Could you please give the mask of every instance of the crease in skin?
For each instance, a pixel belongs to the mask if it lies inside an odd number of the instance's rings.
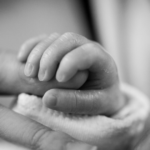
[[[127,86],[122,86],[121,88],[126,95],[127,93],[130,97],[125,107],[119,112],[111,118],[99,115],[94,116],[88,115],[78,115],[68,114],[47,108],[43,104],[41,99],[35,96],[31,96],[26,94],[21,94],[18,98],[18,102],[16,106],[15,106],[13,110],[23,115],[27,116],[36,121],[52,129],[52,130],[61,131],[71,136],[76,139],[87,143],[105,148],[109,145],[113,143],[113,145],[119,144],[124,142],[124,139],[128,139],[128,137],[135,137],[140,134],[143,130],[145,121],[148,117],[149,113],[149,103],[147,100],[147,98],[140,94],[137,94],[137,91],[134,90]],[[118,140],[120,141],[118,144]]]

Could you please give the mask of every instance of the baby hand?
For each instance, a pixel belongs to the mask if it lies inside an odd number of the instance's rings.
[[[61,82],[65,82],[71,79],[77,72],[79,73],[81,71],[76,69],[77,66],[71,66],[70,62],[69,62],[71,58],[70,54],[72,54],[73,50],[77,49],[85,43],[90,42],[90,41],[83,37],[81,38],[80,36],[76,35],[76,40],[71,34],[73,33],[67,33],[63,35],[60,35],[56,33],[53,34],[49,36],[43,35],[29,40],[23,44],[20,51],[18,56],[19,60],[23,62],[26,61],[25,69],[24,72],[26,76],[34,78],[35,77],[39,77],[37,78],[41,81],[48,81],[50,80],[56,76],[57,81]],[[84,69],[83,71],[87,73],[88,72]],[[74,59],[79,59],[75,57]],[[70,34],[70,37],[67,36]],[[69,68],[72,67],[74,68]]]
[[[122,99],[122,95],[119,88],[119,83],[117,69],[114,61],[108,53],[97,43],[87,39],[80,35],[73,33],[66,33],[62,35],[57,34],[53,34],[50,36],[40,37],[30,40],[26,43],[22,47],[18,57],[21,62],[26,61],[25,70],[26,76],[30,77],[34,77],[38,76],[40,81],[47,81],[52,80],[55,76],[58,83],[66,83],[76,76],[76,79],[81,81],[79,86],[80,90],[66,90],[62,87],[63,86],[51,89],[45,93],[44,98],[45,103],[49,104],[50,109],[52,106],[55,109],[67,112],[84,114],[88,112],[88,114],[100,114],[98,113],[104,114],[107,112],[108,115],[112,114],[121,108],[124,103]],[[79,74],[87,74],[82,79],[82,81],[78,75]],[[51,105],[54,100],[55,107]],[[109,106],[113,109],[108,111]],[[61,87],[63,89],[57,89]]]

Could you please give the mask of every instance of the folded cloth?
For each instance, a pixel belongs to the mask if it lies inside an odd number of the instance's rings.
[[[111,150],[124,149],[131,149],[139,144],[144,134],[143,134],[147,125],[147,121],[150,113],[150,109],[149,100],[146,96],[136,89],[130,86],[122,83],[120,87],[126,99],[126,103],[124,107],[112,117],[109,117],[101,115],[92,116],[67,114],[50,109],[45,106],[40,98],[36,96],[32,95],[23,94],[19,95],[17,105],[12,109],[16,112],[26,116],[52,129],[52,130],[56,130],[64,132],[71,136],[77,140],[85,142],[89,144],[95,145],[103,149],[107,150],[107,149]]]

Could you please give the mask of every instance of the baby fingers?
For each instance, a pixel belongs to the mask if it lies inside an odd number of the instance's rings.
[[[53,78],[55,74],[60,63],[64,56],[68,53],[72,51],[76,48],[90,41],[84,37],[81,36],[73,33],[66,33],[62,35],[54,42],[49,46],[43,54],[40,63],[40,67],[38,76],[40,81],[47,81]],[[68,63],[67,65],[69,65]]]
[[[29,56],[26,63],[24,73],[25,71],[25,75],[31,77],[36,77],[38,73],[39,66],[40,60],[42,56],[45,51],[51,44],[52,43],[59,37],[59,34],[55,33],[51,35],[40,42],[34,47]]]
[[[41,35],[37,37],[34,37],[28,40],[22,45],[18,54],[18,60],[22,62],[25,62],[27,59],[30,53],[35,46],[41,41],[47,37],[47,35],[43,34],[45,35]]]

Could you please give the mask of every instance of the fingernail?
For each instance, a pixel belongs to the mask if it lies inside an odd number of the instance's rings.
[[[64,76],[66,75],[57,75],[57,78],[58,82],[65,82],[66,77]]]
[[[57,100],[55,96],[51,95],[46,95],[44,98],[45,105],[50,108],[56,106],[57,102]]]
[[[31,76],[33,72],[34,68],[34,67],[31,63],[27,63],[25,67],[25,71],[24,72],[26,76]]]
[[[46,70],[42,69],[40,69],[40,71],[38,75],[38,77],[40,81],[44,81],[46,77],[46,72],[47,74]]]

